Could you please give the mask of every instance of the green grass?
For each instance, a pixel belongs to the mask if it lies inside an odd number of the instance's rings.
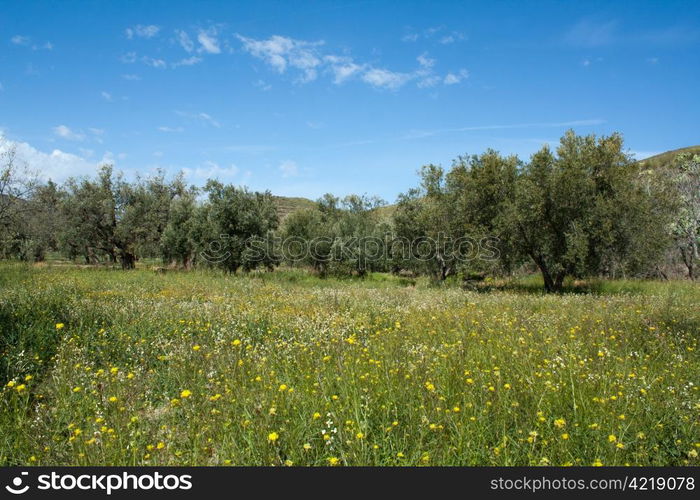
[[[569,284],[568,294],[541,295],[537,278],[482,285],[484,289],[465,291],[456,284],[438,287],[423,279],[405,280],[377,273],[367,279],[321,280],[299,269],[237,277],[209,271],[155,273],[145,269],[130,271],[0,263],[0,463],[4,465],[328,465],[566,465],[697,465],[700,440],[698,429],[700,367],[698,356],[700,287],[691,283],[626,281]]]

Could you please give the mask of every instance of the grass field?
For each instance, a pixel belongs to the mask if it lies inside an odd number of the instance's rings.
[[[700,448],[700,368],[698,350],[700,287],[689,283],[617,282],[597,284],[592,292],[544,296],[533,280],[484,293],[373,274],[368,280],[320,280],[296,270],[240,277],[204,272],[158,274],[144,269],[130,272],[0,263],[0,463],[4,465],[532,465],[697,465]]]

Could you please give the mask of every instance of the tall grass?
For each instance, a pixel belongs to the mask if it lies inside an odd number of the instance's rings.
[[[687,283],[607,282],[554,297],[535,293],[530,280],[484,293],[377,274],[363,280],[320,280],[298,269],[239,277],[204,271],[158,274],[145,270],[129,272],[0,264],[1,391],[0,398],[0,463],[56,465],[198,465],[221,464],[266,465],[662,465],[697,464],[700,450],[698,337],[700,288]]]

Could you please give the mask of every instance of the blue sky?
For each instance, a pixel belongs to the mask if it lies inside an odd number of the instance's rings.
[[[456,155],[478,153],[489,147],[526,158],[546,142],[554,143],[568,127],[583,133],[623,132],[628,149],[639,157],[700,143],[700,1],[631,2],[467,2],[429,1],[225,2],[221,1],[67,2],[0,1],[0,129],[6,147],[13,143],[29,165],[56,180],[93,173],[97,164],[108,161],[128,175],[147,174],[160,167],[173,174],[183,170],[191,183],[200,184],[208,177],[284,195],[315,198],[326,192],[376,194],[390,201],[417,182],[416,171],[424,163],[448,165]]]

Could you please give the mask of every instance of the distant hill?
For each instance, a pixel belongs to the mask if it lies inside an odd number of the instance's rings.
[[[693,153],[700,154],[700,145],[692,146],[665,152],[639,161],[640,164],[648,168],[653,169],[661,168],[670,165],[677,155],[683,153]]]
[[[276,206],[279,219],[281,221],[292,212],[302,209],[315,207],[315,202],[306,198],[300,197],[295,197],[273,196],[273,200]]]
[[[301,197],[292,197],[274,196],[274,201],[277,207],[278,215],[281,221],[291,213],[300,209],[311,208],[315,206],[315,202],[309,199]],[[695,153],[700,154],[700,145],[696,145],[665,152],[639,161],[640,164],[652,169],[661,168],[671,164],[677,155],[683,153]],[[395,204],[390,204],[376,209],[377,214],[383,219],[391,219],[398,206]]]

